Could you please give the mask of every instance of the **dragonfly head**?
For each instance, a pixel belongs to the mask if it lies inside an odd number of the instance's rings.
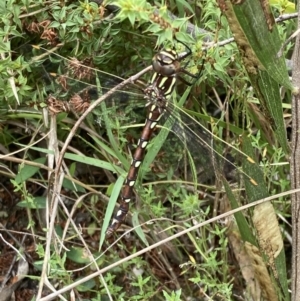
[[[155,55],[152,61],[153,70],[157,73],[158,73],[166,77],[176,76],[177,71],[180,69],[180,64],[179,62],[177,53],[173,50],[165,50],[160,52]]]

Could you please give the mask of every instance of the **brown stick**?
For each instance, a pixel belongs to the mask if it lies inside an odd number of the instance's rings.
[[[296,42],[293,57],[293,77],[292,81],[295,90],[293,95],[292,104],[292,150],[290,166],[291,164],[291,183],[292,189],[295,188],[300,187],[300,116],[300,95],[299,91],[300,77],[300,35],[298,34],[296,38]],[[292,195],[292,225],[293,229],[292,260],[292,301],[300,301],[300,231],[300,194],[299,192]],[[300,28],[300,20],[298,17],[298,28]],[[299,5],[298,7],[299,12],[300,10]]]

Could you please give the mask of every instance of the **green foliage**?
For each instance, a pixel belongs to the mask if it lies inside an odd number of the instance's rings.
[[[55,289],[67,286],[152,244],[160,241],[222,212],[220,206],[229,203],[235,208],[269,194],[274,195],[289,189],[287,155],[279,143],[260,103],[262,95],[269,95],[261,84],[261,95],[253,87],[236,43],[213,44],[233,37],[227,20],[214,1],[195,1],[175,0],[166,2],[137,0],[106,1],[113,7],[99,5],[91,1],[18,1],[0,2],[0,55],[0,115],[1,177],[11,180],[11,187],[17,201],[10,204],[11,209],[17,203],[23,226],[13,229],[20,232],[29,227],[36,241],[33,259],[35,277],[39,277],[45,259],[48,265],[49,280]],[[233,255],[232,235],[229,222],[210,224],[166,243],[142,256],[121,264],[75,288],[83,300],[169,300],[201,299],[205,296],[216,296],[231,301],[234,292],[242,296],[248,287],[240,271],[237,267],[238,254]],[[174,110],[181,113],[181,126],[190,126],[193,136],[183,136],[178,128],[172,128],[180,120],[170,117],[149,144],[148,152],[137,179],[136,192],[126,223],[137,227],[137,237],[132,234],[112,245],[112,241],[105,238],[105,231],[109,224],[145,119],[144,102],[138,107],[137,100],[143,100],[143,93],[129,86],[127,96],[118,92],[99,107],[95,108],[80,125],[64,157],[62,189],[53,186],[54,167],[50,162],[51,157],[56,162],[67,137],[84,109],[70,111],[68,105],[75,93],[82,92],[87,86],[92,87],[95,93],[90,102],[110,90],[114,82],[131,76],[150,64],[153,56],[160,48],[173,48],[180,53],[187,51],[186,46],[192,49],[192,55],[182,64],[190,73],[197,74],[202,67],[201,76],[191,88],[179,83],[173,97]],[[216,142],[216,164],[225,162],[229,164],[228,181],[224,185],[214,178],[208,158],[201,146],[201,135],[205,127],[210,129]],[[251,224],[251,212],[235,216],[243,240],[257,246],[257,236]],[[282,217],[289,218],[288,198],[282,197],[273,205]],[[293,32],[294,21],[277,25],[280,40],[288,36]],[[247,159],[240,150],[247,144],[252,151],[251,157],[258,163],[242,170]],[[267,76],[275,70],[278,78],[282,77],[271,56],[264,62]],[[55,232],[49,240],[46,219],[55,215]],[[258,169],[260,174],[257,186],[252,186],[245,192],[249,179]],[[10,217],[6,225],[20,217],[13,212],[5,212],[1,207],[1,215]],[[59,198],[59,205],[54,213],[51,198],[53,194]],[[135,83],[141,86],[149,81],[149,73]],[[287,92],[282,104],[288,109],[291,95]],[[87,68],[76,68],[75,59]],[[241,170],[232,176],[230,170],[237,167]],[[50,243],[50,257],[44,252]],[[278,84],[272,86],[278,96]],[[281,101],[277,111],[282,113]],[[280,274],[280,282],[287,275]],[[289,44],[286,53],[293,47]],[[123,234],[123,227],[117,235]],[[289,228],[282,223],[281,228]]]
[[[287,14],[294,13],[296,12],[295,5],[296,4],[291,1],[285,0],[271,0],[269,1],[270,5],[271,5],[279,10],[280,14]]]
[[[149,21],[149,14],[153,13],[154,12],[154,8],[145,0],[133,1],[135,0],[127,0],[121,1],[123,0],[119,1],[113,1],[112,4],[113,4],[120,8],[120,12],[117,17],[117,18],[121,22],[127,19],[128,19],[132,26],[135,26],[135,22],[139,22],[140,25]]]
[[[179,290],[174,292],[173,290],[171,294],[169,294],[165,291],[163,291],[163,295],[164,293],[165,300],[170,301],[180,301],[181,299],[181,289]]]

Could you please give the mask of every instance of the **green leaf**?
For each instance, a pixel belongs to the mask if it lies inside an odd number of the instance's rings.
[[[75,162],[71,163],[71,164],[69,168],[69,172],[71,176],[74,176],[76,169],[76,162]]]
[[[268,6],[263,6],[261,1],[257,0],[253,0],[233,4],[228,0],[225,5],[220,6],[227,17],[229,24],[234,35],[251,82],[259,100],[263,107],[264,112],[280,144],[286,153],[290,152],[287,143],[285,125],[283,117],[281,96],[280,98],[279,84],[291,90],[292,86],[289,78],[284,57],[278,57],[278,52],[282,45],[272,12]]]
[[[182,6],[183,8],[187,8],[193,15],[194,11],[188,2],[184,0],[176,0],[178,6]],[[183,10],[182,10],[183,12],[185,11]]]
[[[134,12],[129,12],[128,14],[128,18],[132,26],[134,26],[136,18],[136,13]]]
[[[94,221],[93,223],[89,224],[87,229],[87,233],[90,235],[96,234],[95,233],[97,229],[97,225]]]
[[[95,287],[96,283],[94,279],[90,279],[90,280],[84,282],[84,283],[77,286],[76,285],[76,289],[80,292],[86,292],[90,291]],[[77,278],[76,281],[81,279],[82,278]]]
[[[65,158],[73,160],[79,162],[94,166],[109,170],[113,172],[121,173],[124,171],[119,167],[117,166],[102,160],[81,155],[77,155],[68,153],[66,153],[64,157]]]
[[[269,0],[270,5],[274,6],[274,7],[278,8],[281,14],[288,14],[296,12],[296,8],[295,3],[292,2],[287,0]]]
[[[100,160],[95,158],[89,157],[82,155],[78,155],[70,153],[65,153],[65,154],[64,158],[73,160],[74,161],[86,164],[105,169],[115,172],[119,174],[123,173],[124,171],[123,169],[116,165],[114,165],[106,161]],[[45,149],[32,146],[28,149],[38,150],[37,151],[48,154],[54,154],[52,153],[54,152],[47,149]],[[26,145],[15,143],[18,145],[23,146],[21,147],[26,147]]]
[[[27,180],[28,178],[32,177],[35,173],[39,171],[40,168],[35,166],[27,165],[25,164],[21,169],[15,179],[16,183],[20,184]],[[43,164],[46,162],[46,158],[44,157],[43,157],[33,160],[33,162]]]
[[[135,231],[139,237],[144,243],[147,246],[149,246],[149,244],[144,233],[142,229],[139,225],[140,225],[138,218],[138,212],[134,212],[132,216],[132,223],[135,228],[136,226]]]
[[[90,263],[91,260],[90,259],[88,255],[88,253],[85,249],[85,248],[72,247],[69,252],[68,250],[67,253],[67,258],[68,258],[72,261],[77,263],[84,264]]]
[[[68,179],[64,178],[63,183],[63,187],[72,191],[81,192],[81,193],[85,193],[87,191],[84,189],[85,188],[81,186]]]
[[[233,33],[238,32],[239,28],[243,31],[243,35],[236,36],[236,43],[242,48],[242,43],[246,42],[250,48],[248,55],[250,55],[248,63],[245,64],[246,68],[252,67],[259,68],[263,66],[269,75],[278,83],[279,83],[288,89],[293,89],[289,79],[284,58],[284,57],[277,57],[278,52],[282,45],[272,12],[267,6],[263,9],[261,0],[254,0],[250,1],[244,1],[242,4],[232,5],[232,13],[231,17],[236,16],[228,20],[230,25],[235,26],[235,28],[232,27]],[[252,49],[258,60],[255,67],[255,57],[251,57],[250,49]],[[227,7],[231,10],[231,6]]]
[[[53,21],[50,26],[53,28],[59,28],[61,25],[59,22],[55,21]]]
[[[105,239],[105,235],[106,231],[107,230],[111,220],[116,204],[117,201],[121,191],[125,178],[122,176],[120,176],[114,186],[111,197],[110,198],[107,209],[106,210],[104,219],[101,231],[100,243],[100,247],[98,248],[101,248]]]
[[[33,202],[29,202],[25,200],[18,203],[17,202],[17,206],[25,208],[36,209],[42,209],[46,208],[46,197],[40,196],[42,197],[34,197]]]
[[[238,212],[234,214],[235,220],[236,218],[237,225],[241,234],[241,236],[244,242],[247,241],[251,243],[253,245],[257,246],[257,243],[255,238],[252,232],[253,232],[248,223],[245,217],[242,212]],[[223,182],[226,192],[227,196],[230,202],[232,209],[235,209],[239,207],[238,203],[234,195],[230,186],[227,181],[223,178]]]

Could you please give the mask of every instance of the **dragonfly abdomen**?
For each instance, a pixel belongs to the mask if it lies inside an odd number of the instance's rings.
[[[130,167],[127,177],[125,181],[123,190],[119,198],[120,204],[121,202],[119,209],[114,217],[112,222],[107,231],[107,235],[109,236],[118,229],[121,224],[124,220],[129,210],[129,204],[132,198],[133,194],[133,190],[137,177],[139,169],[145,154],[146,148],[151,137],[161,116],[165,112],[160,107],[156,105],[152,105],[149,113],[146,119],[145,125],[142,133],[137,145]]]

